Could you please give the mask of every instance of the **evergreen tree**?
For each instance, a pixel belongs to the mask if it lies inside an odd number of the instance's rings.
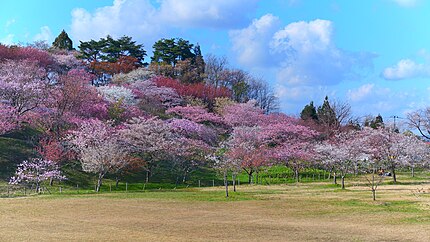
[[[153,55],[151,58],[151,69],[157,73],[166,76],[179,79],[182,83],[199,83],[204,81],[205,75],[205,63],[199,45],[190,44],[189,41],[181,38],[173,38],[169,39],[162,39],[153,44]]]
[[[306,105],[301,112],[300,116],[302,120],[311,120],[318,121],[318,117],[316,109],[313,103],[313,101],[311,101],[310,104]]]
[[[81,41],[79,47],[81,53],[79,57],[91,63],[92,62],[108,62],[113,63],[117,62],[120,57],[133,57],[137,59],[139,64],[143,64],[144,58],[146,56],[146,52],[141,44],[136,44],[135,40],[133,42],[131,37],[125,36],[118,39],[115,39],[108,35],[106,38],[102,38],[98,41],[92,40],[85,42]]]
[[[72,50],[73,50],[73,43],[71,39],[70,39],[68,35],[65,31],[66,30],[62,30],[62,32],[57,36],[52,44],[52,46],[59,49]]]
[[[336,114],[332,107],[331,107],[327,96],[326,96],[322,106],[318,107],[317,116],[320,123],[325,126],[329,129],[330,127],[334,127],[338,126],[338,121],[336,117]]]
[[[185,40],[181,38],[173,38],[169,39],[162,39],[157,41],[153,46],[153,56],[150,61],[160,64],[166,64],[175,67],[178,61],[183,61],[187,59],[195,59],[196,54],[192,52],[193,48],[193,44],[190,44],[189,41]]]
[[[384,122],[382,117],[379,113],[370,124],[370,128],[371,127],[374,129],[376,129],[380,127],[384,127]]]

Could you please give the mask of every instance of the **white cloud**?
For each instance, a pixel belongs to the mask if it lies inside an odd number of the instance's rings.
[[[178,27],[192,27],[221,28],[226,27],[231,28],[245,25],[249,19],[248,15],[256,9],[258,0],[219,0],[215,1],[211,0],[201,0],[197,1],[193,0],[163,0],[159,11],[160,19]]]
[[[74,9],[72,13],[71,34],[74,39],[85,41],[91,39],[97,39],[105,36],[109,34],[115,37],[127,35],[146,40],[150,43],[158,39],[162,35],[171,34],[173,27],[201,27],[210,28],[241,27],[249,20],[248,13],[256,9],[257,5],[257,0],[238,0],[234,1],[224,0],[215,1],[207,0],[201,0],[197,1],[187,0],[176,1],[170,0],[159,0],[159,8],[152,4],[150,0],[114,0],[112,5],[98,8],[93,13],[81,8]]]
[[[383,78],[387,79],[388,80],[400,80],[404,79],[415,78],[430,77],[430,65],[417,63],[414,61],[410,59],[402,59],[395,65],[394,66],[385,68],[382,73]]]
[[[279,28],[280,24],[279,18],[270,14],[266,14],[259,19],[256,19],[246,28],[239,30],[230,31],[230,36],[233,51],[236,52],[239,63],[248,66],[263,65],[271,65],[274,61],[268,53],[271,50],[270,45],[271,38]]]
[[[283,29],[276,32],[272,38],[271,47],[275,50],[280,52],[292,50],[302,53],[320,52],[325,51],[331,46],[331,36],[333,31],[332,22],[327,20],[322,20],[318,19],[310,22],[301,21],[292,23],[288,25]]]
[[[350,100],[355,102],[356,101],[360,101],[369,96],[372,92],[374,88],[374,84],[365,84],[354,90],[348,90],[348,91],[347,95]]]
[[[34,38],[35,41],[48,41],[52,39],[52,33],[49,27],[48,26],[44,26],[40,28],[40,33],[36,34]]]
[[[0,38],[0,43],[6,45],[10,45],[14,44],[13,38],[14,40],[14,34],[8,34],[7,36],[1,39]]]
[[[246,28],[230,32],[230,38],[239,63],[250,68],[254,68],[258,65],[263,65],[277,68],[277,78],[278,84],[299,86],[302,85],[334,85],[346,80],[356,79],[359,75],[356,69],[371,67],[372,63],[373,55],[368,53],[348,52],[337,47],[333,42],[333,24],[331,21],[318,19],[308,22],[303,21],[291,23],[281,29],[278,18],[269,14],[255,20]]]
[[[417,6],[417,5],[419,1],[420,0],[391,0],[400,6],[403,7],[413,7]]]
[[[86,10],[81,8],[75,9],[72,12],[71,35],[76,39],[85,41],[87,40],[105,37],[109,34],[116,37],[124,35],[130,35],[138,37],[148,37],[160,30],[157,27],[155,16],[155,10],[148,0],[115,0],[112,6],[108,6],[96,9],[94,13],[91,13]]]

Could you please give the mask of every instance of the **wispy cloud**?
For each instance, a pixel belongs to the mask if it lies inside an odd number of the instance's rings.
[[[419,2],[419,0],[391,0],[400,6],[402,7],[406,7],[408,8],[417,6]]]
[[[48,41],[52,39],[52,33],[49,27],[48,26],[44,26],[40,28],[40,32],[39,33],[35,35],[34,40],[37,41]]]

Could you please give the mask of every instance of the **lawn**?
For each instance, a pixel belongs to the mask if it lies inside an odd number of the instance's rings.
[[[419,184],[385,185],[378,188],[377,201],[373,202],[368,188],[359,184],[343,190],[336,186],[321,182],[281,185],[241,185],[236,193],[231,192],[231,197],[227,199],[223,196],[223,187],[194,188],[170,190],[156,190],[141,192],[124,192],[93,194],[60,194],[0,199],[0,241],[31,240],[37,241],[48,240],[125,241],[218,241],[222,240],[235,241],[307,241],[312,240],[355,241],[430,241],[430,184],[426,183]]]

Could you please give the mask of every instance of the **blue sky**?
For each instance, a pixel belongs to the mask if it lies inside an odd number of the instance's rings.
[[[410,111],[426,107],[430,100],[430,32],[427,27],[430,22],[430,1],[418,0],[362,0],[358,1],[314,0],[154,0],[64,0],[43,0],[37,1],[16,0],[2,2],[0,13],[0,42],[6,44],[31,42],[35,40],[46,40],[50,43],[64,28],[77,46],[80,40],[97,39],[110,34],[116,37],[128,35],[144,45],[149,54],[154,42],[161,38],[181,37],[200,44],[204,55],[209,53],[227,57],[231,67],[243,69],[269,82],[281,100],[282,111],[291,114],[298,114],[305,104],[313,100],[318,106],[327,94],[331,98],[350,103],[355,116],[382,114],[386,119],[393,115],[404,117]]]

